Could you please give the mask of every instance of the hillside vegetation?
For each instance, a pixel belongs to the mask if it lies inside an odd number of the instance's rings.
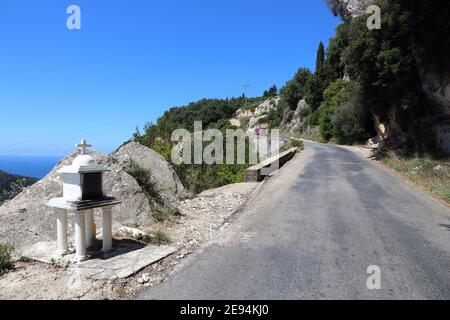
[[[382,16],[382,29],[370,31],[366,24],[368,15],[362,15],[353,19],[344,9],[347,2],[335,0],[328,2],[335,13],[343,16],[343,23],[337,27],[336,34],[330,41],[326,50],[321,42],[317,50],[316,71],[312,73],[305,69],[300,69],[281,91],[282,97],[281,108],[290,108],[294,111],[300,99],[305,99],[309,106],[303,113],[303,134],[318,126],[321,140],[350,144],[363,142],[377,134],[388,140],[394,140],[409,153],[425,153],[437,151],[437,144],[435,129],[446,115],[442,111],[443,107],[431,102],[424,93],[420,70],[425,66],[444,73],[450,69],[448,60],[450,47],[450,42],[447,35],[450,30],[448,19],[450,15],[450,2],[437,0],[413,1],[404,0],[398,1],[377,0],[372,2],[381,8]],[[382,123],[386,130],[378,130]],[[285,110],[279,110],[279,114],[283,114]]]
[[[17,175],[10,174],[6,172],[0,170],[0,204],[16,195],[17,191],[18,193],[22,187],[30,186],[31,185],[38,181],[38,179],[29,177],[24,177]]]
[[[134,135],[133,140],[143,145],[151,148],[162,155],[165,159],[171,163],[180,179],[191,195],[197,194],[205,190],[222,186],[227,184],[243,182],[245,177],[245,169],[251,164],[237,164],[233,165],[221,164],[216,164],[210,165],[204,164],[182,164],[178,165],[171,162],[171,157],[173,145],[171,137],[173,131],[180,128],[189,130],[190,132],[194,132],[194,121],[201,121],[204,129],[214,128],[222,131],[225,137],[225,130],[229,128],[236,129],[230,124],[229,120],[234,117],[237,109],[255,109],[267,96],[272,94],[274,89],[273,87],[265,93],[266,97],[256,98],[246,98],[243,96],[238,98],[224,99],[204,99],[185,106],[173,108],[164,113],[164,115],[157,120],[156,124],[149,123],[145,126],[143,134],[138,129]],[[226,151],[224,140],[224,156]]]

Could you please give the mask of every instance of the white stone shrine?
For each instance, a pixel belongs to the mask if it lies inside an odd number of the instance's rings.
[[[54,208],[57,222],[57,236],[58,254],[64,255],[69,253],[68,248],[67,234],[68,212],[74,217],[75,248],[76,260],[80,262],[87,259],[87,248],[91,248],[95,244],[96,238],[96,228],[94,220],[94,209],[99,207],[102,211],[102,221],[103,245],[102,252],[108,252],[113,250],[112,241],[112,207],[121,203],[117,198],[105,196],[103,190],[103,172],[111,171],[106,167],[100,166],[92,156],[86,154],[86,150],[90,147],[84,139],[76,147],[80,150],[80,154],[73,161],[71,165],[62,167],[58,172],[61,176],[63,183],[63,197],[51,199],[47,204],[47,206]]]

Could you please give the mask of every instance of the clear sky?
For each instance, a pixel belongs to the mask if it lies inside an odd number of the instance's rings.
[[[319,41],[327,43],[339,22],[328,10],[323,0],[48,0],[0,0],[0,154],[63,155],[74,150],[74,145],[84,136],[97,150],[110,152],[131,136],[137,126],[142,127],[147,121],[153,121],[170,107],[183,105],[202,98],[224,98],[242,95],[244,83],[250,84],[249,96],[257,96],[274,83],[280,88],[302,65],[314,69],[316,51]],[[74,4],[81,8],[81,30],[67,30],[67,7]]]

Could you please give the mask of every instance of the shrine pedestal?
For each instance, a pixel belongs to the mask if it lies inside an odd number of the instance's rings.
[[[109,252],[113,250],[112,241],[112,207],[121,203],[120,201],[114,198],[107,198],[97,201],[80,201],[78,202],[68,201],[63,198],[54,198],[47,203],[47,206],[54,208],[57,222],[57,234],[58,254],[63,255],[68,253],[67,230],[67,212],[72,213],[74,220],[75,248],[77,261],[84,261],[87,257],[87,248],[92,247],[95,243],[96,237],[94,231],[94,214],[93,209],[98,208],[102,210],[102,216],[103,240],[102,252]]]

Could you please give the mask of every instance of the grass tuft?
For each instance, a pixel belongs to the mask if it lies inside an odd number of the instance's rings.
[[[164,232],[160,230],[159,230],[154,233],[155,234],[150,234],[140,235],[136,237],[136,240],[149,244],[161,245],[170,243],[171,241],[168,235]]]

